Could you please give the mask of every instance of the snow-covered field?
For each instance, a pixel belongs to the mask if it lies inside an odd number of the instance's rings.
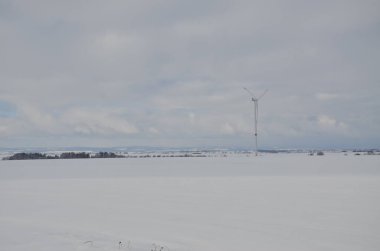
[[[344,156],[340,154],[330,154],[323,156],[308,156],[304,154],[269,154],[258,157],[178,158],[53,160],[13,161],[0,161],[0,250],[8,251],[113,250],[167,250],[176,251],[287,250],[345,250],[380,250],[380,156]]]

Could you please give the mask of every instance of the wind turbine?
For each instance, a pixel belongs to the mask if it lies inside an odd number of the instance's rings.
[[[251,99],[254,103],[254,126],[255,144],[255,155],[258,156],[258,141],[257,137],[258,137],[257,131],[258,121],[258,101],[266,94],[268,90],[266,90],[257,98],[255,98],[255,97],[251,91],[244,87],[243,89],[247,91],[251,96]]]

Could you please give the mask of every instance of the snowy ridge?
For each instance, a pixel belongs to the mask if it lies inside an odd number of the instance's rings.
[[[117,155],[117,157],[134,158],[157,158],[164,157],[162,158],[173,157],[220,157],[253,156],[254,154],[253,150],[241,149],[226,149],[210,148],[206,149],[198,148],[175,148],[173,149],[169,148],[147,147],[125,147],[103,148],[95,148],[82,147],[78,148],[8,148],[10,149],[0,148],[0,159],[7,159],[13,155],[19,153],[24,153],[28,154],[33,153],[42,154],[52,158],[60,158],[61,155],[67,153],[82,153],[87,154],[89,158],[96,158],[100,153],[104,153]],[[341,153],[345,155],[380,155],[380,149],[353,149],[349,150],[345,149],[277,149],[275,150],[259,150],[260,154],[289,154],[302,153],[312,155],[321,152],[330,154],[333,153]]]

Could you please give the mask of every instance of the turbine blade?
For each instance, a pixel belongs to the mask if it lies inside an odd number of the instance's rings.
[[[251,96],[253,99],[256,99],[252,92],[248,89],[245,87],[242,88],[247,91]]]
[[[259,100],[263,97],[265,96],[265,95],[268,91],[268,89],[266,89],[259,97],[257,100]]]

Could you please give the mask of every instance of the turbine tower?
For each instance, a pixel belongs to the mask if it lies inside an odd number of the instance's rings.
[[[266,94],[268,90],[266,90],[257,98],[255,98],[255,97],[251,91],[244,87],[243,89],[247,91],[251,96],[251,101],[253,101],[254,105],[254,127],[255,145],[255,156],[258,156],[258,136],[257,132],[258,122],[258,101]]]

